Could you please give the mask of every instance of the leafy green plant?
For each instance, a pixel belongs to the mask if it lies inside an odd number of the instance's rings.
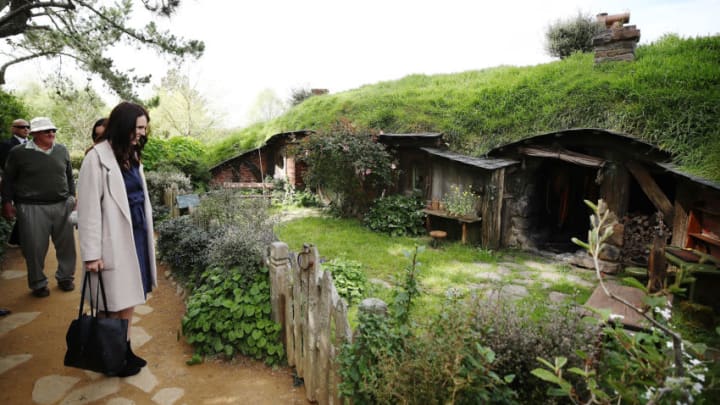
[[[362,268],[362,264],[356,261],[340,258],[336,258],[322,264],[322,268],[332,274],[334,285],[339,295],[346,300],[348,305],[352,305],[364,297],[367,284],[367,278]]]
[[[284,350],[279,338],[281,327],[270,319],[271,306],[270,301],[270,287],[267,275],[267,268],[245,268],[239,266],[227,270],[220,268],[210,268],[203,273],[198,287],[194,290],[187,303],[187,312],[182,321],[182,328],[188,342],[194,346],[197,355],[218,355],[230,357],[240,354],[257,359],[262,359],[268,364],[277,364],[284,359]]]
[[[425,246],[416,246],[414,252],[404,251],[404,255],[411,261],[405,268],[400,279],[396,281],[398,287],[393,292],[393,301],[391,307],[393,316],[398,327],[402,329],[407,329],[410,318],[410,313],[415,303],[417,298],[421,295],[420,270],[421,263],[417,260],[419,254],[425,251]]]
[[[421,198],[416,196],[390,195],[392,196],[382,197],[375,200],[363,220],[364,224],[373,231],[386,233],[392,236],[403,236],[408,235],[413,236],[425,233],[423,221],[424,215],[422,211],[424,204]]]
[[[479,196],[470,190],[464,190],[462,186],[455,184],[450,184],[450,192],[445,195],[442,201],[445,206],[445,210],[452,215],[461,216],[475,215],[477,211],[477,207],[479,200]]]

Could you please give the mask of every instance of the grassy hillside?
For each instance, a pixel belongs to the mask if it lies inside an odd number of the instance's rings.
[[[667,36],[655,43],[636,49],[636,61],[611,63],[595,66],[592,54],[577,54],[565,60],[529,67],[502,67],[444,75],[412,75],[396,81],[379,83],[336,94],[312,97],[277,119],[245,129],[210,147],[214,162],[221,161],[253,147],[275,133],[303,129],[324,129],[342,116],[358,124],[391,133],[426,131],[444,132],[452,150],[478,156],[492,147],[540,133],[576,127],[592,127],[609,129],[637,136],[675,154],[678,163],[690,172],[720,181],[720,36],[685,39]]]

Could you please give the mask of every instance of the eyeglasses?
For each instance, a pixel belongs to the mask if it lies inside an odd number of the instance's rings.
[[[14,128],[26,129],[30,129],[30,126],[28,125],[13,125]]]
[[[47,129],[49,130],[38,131],[33,134],[43,134],[56,133],[56,129]]]

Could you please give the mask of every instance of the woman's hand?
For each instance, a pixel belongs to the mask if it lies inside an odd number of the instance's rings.
[[[102,271],[104,268],[104,264],[101,258],[97,260],[87,261],[85,262],[85,266],[86,270],[92,272],[97,272],[95,273]]]

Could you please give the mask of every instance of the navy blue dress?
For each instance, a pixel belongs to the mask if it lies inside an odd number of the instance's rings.
[[[133,228],[133,234],[142,280],[145,295],[152,291],[152,278],[150,268],[148,248],[147,225],[145,221],[145,197],[142,185],[142,179],[137,165],[132,165],[130,170],[122,170],[122,172],[128,198]]]

